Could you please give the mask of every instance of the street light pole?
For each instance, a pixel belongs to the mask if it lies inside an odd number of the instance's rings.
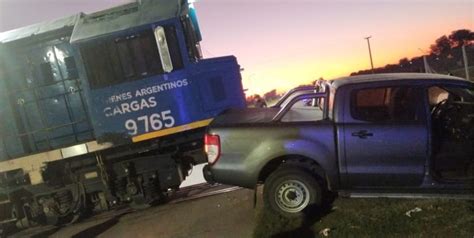
[[[370,42],[370,38],[373,36],[370,36],[363,38],[367,40],[369,53],[371,65],[372,73],[374,73],[374,69],[372,56]]]

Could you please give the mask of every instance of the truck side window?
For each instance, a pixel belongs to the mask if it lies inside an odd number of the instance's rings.
[[[316,98],[314,99],[303,99],[296,102],[291,107],[281,119],[282,122],[305,122],[318,121],[323,119],[323,113],[322,109],[324,104],[324,98]]]
[[[399,121],[418,121],[417,112],[417,103],[415,90],[413,88],[405,87],[387,87],[385,88],[375,88],[354,90],[351,95],[351,114],[354,119],[372,122]]]
[[[429,88],[428,87],[428,91],[429,103],[431,107],[433,107],[445,101],[449,100],[450,102],[455,101],[466,102],[470,102],[474,101],[474,96],[473,91],[467,88],[457,87],[447,86],[449,87],[433,86]]]

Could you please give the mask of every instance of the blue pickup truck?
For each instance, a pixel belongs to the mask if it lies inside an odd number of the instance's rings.
[[[474,83],[463,79],[444,75],[424,74],[375,74],[342,78],[327,82],[318,93],[312,87],[300,87],[289,92],[274,107],[259,109],[238,109],[228,111],[213,120],[205,137],[205,145],[209,163],[204,169],[206,180],[249,188],[254,188],[259,184],[264,184],[264,200],[269,207],[287,216],[296,216],[318,207],[337,194],[352,197],[449,197],[474,199]]]

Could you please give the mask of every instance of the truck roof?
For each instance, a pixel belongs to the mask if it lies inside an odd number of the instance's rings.
[[[385,74],[372,74],[353,76],[344,77],[338,78],[333,80],[332,87],[337,88],[346,85],[363,83],[374,82],[379,82],[407,80],[437,80],[441,81],[452,80],[463,82],[470,82],[465,79],[457,77],[446,75],[437,74],[417,73],[387,73]]]

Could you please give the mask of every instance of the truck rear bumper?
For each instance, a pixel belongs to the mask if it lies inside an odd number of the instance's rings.
[[[203,167],[203,175],[206,181],[211,184],[214,184],[215,182],[213,173],[211,172],[209,164],[208,164]]]

